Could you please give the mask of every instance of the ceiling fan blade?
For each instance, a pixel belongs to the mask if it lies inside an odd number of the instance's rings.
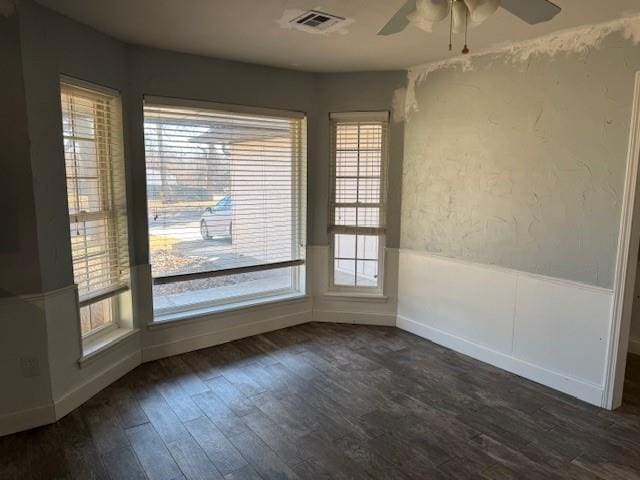
[[[502,0],[502,7],[504,8],[527,23],[532,25],[548,21],[555,17],[562,9],[550,1],[546,0]]]
[[[416,0],[408,0],[393,16],[387,23],[378,33],[378,35],[390,35],[398,33],[404,30],[408,26],[410,22],[407,16],[416,10]]]

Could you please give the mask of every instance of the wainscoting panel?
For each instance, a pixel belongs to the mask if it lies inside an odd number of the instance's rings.
[[[442,345],[569,394],[596,405],[603,406],[603,379],[609,328],[611,320],[612,291],[587,285],[539,276],[517,271],[453,260],[420,252],[401,250],[399,262],[398,326]]]

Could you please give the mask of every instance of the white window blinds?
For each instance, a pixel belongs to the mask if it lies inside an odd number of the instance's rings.
[[[151,265],[155,284],[274,268],[283,268],[302,264],[304,260],[306,199],[306,122],[302,114],[279,112],[251,113],[242,108],[232,112],[223,107],[147,98],[144,107],[145,127],[145,144]]]
[[[373,235],[383,234],[385,230],[386,167],[387,163],[386,152],[388,121],[388,113],[355,112],[331,115],[332,137],[332,177],[330,197],[330,217],[329,230],[335,233],[364,234]]]
[[[61,96],[63,135],[74,280],[78,287],[81,305],[87,305],[127,287],[129,269],[123,147],[120,97],[116,94],[110,94],[62,81],[61,86]]]

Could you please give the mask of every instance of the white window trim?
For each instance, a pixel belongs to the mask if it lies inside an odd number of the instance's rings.
[[[171,97],[144,95],[144,104],[164,106],[182,107],[211,110],[220,112],[244,114],[262,116],[296,119],[302,120],[306,118],[306,113],[301,111],[294,111],[236,104],[230,104],[213,102],[202,100],[188,99]]]
[[[384,233],[372,234],[378,236],[378,285],[374,287],[337,285],[335,283],[335,231],[329,231],[329,276],[327,296],[342,297],[346,298],[350,297],[377,298],[386,301],[385,293],[385,269],[386,233],[387,175],[389,156],[389,137],[388,124],[390,117],[389,111],[354,111],[352,112],[340,112],[330,113],[329,118],[331,126],[331,143],[335,142],[334,133],[334,123],[345,122],[380,122],[387,123],[387,129],[382,146],[382,161],[381,170],[385,173],[381,174],[386,184],[381,186],[384,197],[382,201],[384,211],[380,211],[381,217],[385,219],[385,226],[381,229]],[[335,158],[331,158],[329,209],[332,204],[331,197],[336,183]],[[331,155],[335,155],[334,147],[332,147]],[[329,212],[329,220],[334,216]],[[356,278],[357,276],[357,262],[356,264]]]
[[[194,304],[189,308],[182,307],[157,309],[152,308],[153,316],[149,326],[163,324],[172,323],[176,321],[192,319],[212,314],[273,303],[290,299],[307,298],[306,283],[307,267],[307,246],[306,235],[308,210],[306,199],[308,194],[307,173],[307,113],[302,111],[294,111],[236,104],[226,104],[200,100],[148,95],[144,95],[144,103],[150,105],[198,108],[222,112],[304,120],[304,126],[303,138],[305,142],[302,146],[304,157],[302,163],[296,166],[298,170],[294,180],[298,193],[296,197],[299,215],[296,221],[297,227],[303,232],[301,238],[304,242],[299,245],[300,253],[298,260],[301,264],[283,268],[290,268],[292,279],[290,288],[269,291],[262,294],[253,294],[241,295],[211,302]],[[267,271],[269,267],[261,269],[256,265],[256,271]],[[195,278],[201,274],[193,274]]]
[[[309,301],[312,297],[306,293],[298,291],[293,291],[256,299],[250,299],[243,301],[228,302],[214,307],[200,308],[185,310],[175,313],[164,313],[156,317],[145,327],[150,330],[175,326],[176,323],[188,323],[197,322],[209,319],[212,316],[241,311],[246,312],[254,311],[271,306],[276,306],[293,303],[299,303]]]
[[[84,368],[98,358],[110,351],[125,340],[130,337],[139,332],[139,329],[133,328],[121,328],[112,328],[107,331],[101,333],[101,335],[91,335],[90,337],[83,339],[83,344],[82,355],[78,360],[79,368]]]
[[[186,314],[193,310],[202,311],[215,311],[226,305],[232,305],[238,303],[245,303],[254,301],[259,302],[284,295],[300,293],[298,289],[294,287],[274,290],[256,294],[248,294],[235,296],[201,303],[193,304],[193,308],[187,309],[183,307],[167,308],[154,311],[154,318],[171,317],[176,317],[182,314]],[[297,285],[297,275],[292,272],[292,282]]]

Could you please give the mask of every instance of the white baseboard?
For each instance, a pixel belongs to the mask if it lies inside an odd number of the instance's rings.
[[[629,353],[634,353],[632,354],[640,355],[640,338],[636,337],[631,337],[629,341],[628,350]]]
[[[266,319],[243,324],[212,332],[207,332],[174,341],[143,347],[142,354],[142,361],[146,362],[213,346],[239,339],[309,322],[312,318],[312,309],[296,312]]]
[[[371,313],[347,311],[321,310],[314,309],[313,314],[313,322],[338,323],[383,326],[396,326],[396,315],[392,313]]]
[[[52,423],[56,420],[54,406],[52,403],[35,407],[7,414],[0,416],[0,436],[7,435],[21,431]]]
[[[0,416],[0,436],[7,435],[52,423],[60,419],[88,400],[94,395],[133,369],[140,364],[140,352],[136,351],[121,360],[70,391],[52,403],[15,412]]]
[[[602,406],[604,390],[602,386],[592,384],[583,380],[573,378],[527,362],[523,360],[492,350],[485,346],[480,345],[405,317],[398,316],[396,324],[399,328],[476,359],[568,394],[584,401],[598,406]]]
[[[55,401],[54,406],[56,420],[60,419],[76,408],[84,403],[97,393],[135,368],[141,363],[141,354],[139,350],[131,353],[117,362],[71,390]]]

